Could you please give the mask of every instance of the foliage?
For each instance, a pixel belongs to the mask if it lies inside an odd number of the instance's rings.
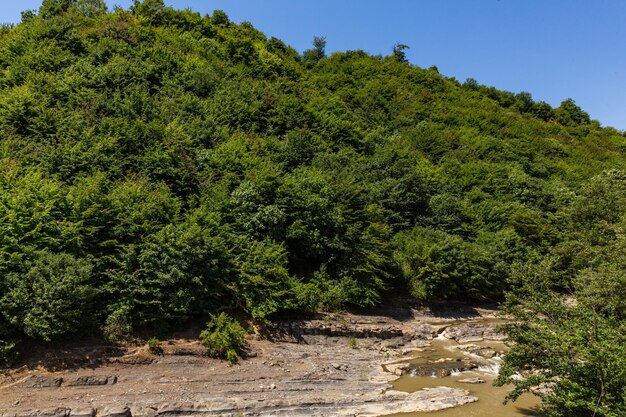
[[[358,348],[358,343],[356,339],[357,338],[352,337],[349,341],[349,346],[351,349],[355,349]]]
[[[228,315],[222,312],[218,315],[212,315],[210,320],[207,324],[206,329],[201,332],[199,338],[208,350],[209,355],[226,359],[230,363],[236,362],[245,342],[246,331],[238,322]]]
[[[316,36],[313,40],[313,48],[308,50],[304,51],[303,56],[304,61],[310,63],[314,64],[318,62],[326,56],[325,48],[326,46],[326,40],[324,37],[320,37]]]
[[[147,345],[148,349],[152,354],[157,355],[163,355],[163,348],[159,339],[155,337],[153,337],[148,340]]]
[[[405,50],[410,48],[408,45],[397,42],[393,47],[392,51],[392,55],[400,62],[408,62]]]
[[[96,289],[90,284],[92,264],[85,260],[77,259],[68,254],[55,254],[45,251],[36,254],[34,259],[26,268],[24,274],[10,273],[6,276],[7,291],[0,300],[0,305],[8,322],[31,337],[39,337],[47,341],[70,332],[74,332],[83,327],[90,316],[91,303]]]
[[[626,281],[623,270],[605,269],[599,271],[585,270],[576,281],[577,289],[574,305],[569,305],[557,294],[544,290],[535,291],[520,304],[505,310],[516,318],[515,324],[506,325],[506,330],[514,346],[506,356],[499,377],[499,382],[504,383],[517,373],[524,375],[526,379],[514,380],[515,388],[510,397],[515,399],[520,393],[542,384],[553,389],[549,393],[541,395],[546,416],[593,416],[616,417],[626,413],[626,398],[623,391],[626,383],[626,343],[624,318],[626,303],[623,291]]]
[[[15,343],[8,341],[0,339],[0,367],[8,367],[13,363],[15,355]]]
[[[302,55],[276,38],[268,38],[247,22],[236,24],[218,9],[210,16],[170,8],[161,0],[135,0],[129,10],[106,8],[102,0],[45,0],[38,11],[24,13],[22,23],[0,29],[0,335],[2,351],[35,341],[50,341],[99,328],[112,341],[124,341],[137,331],[157,332],[223,311],[233,311],[264,323],[284,313],[375,306],[392,292],[409,293],[421,300],[456,298],[494,301],[524,280],[520,265],[549,263],[551,290],[570,291],[581,270],[614,264],[610,257],[624,232],[623,185],[625,138],[622,132],[600,126],[570,99],[555,109],[523,92],[515,94],[471,81],[463,83],[405,62],[405,45],[397,44],[391,56],[378,57],[359,50],[327,54],[325,38],[315,37],[313,47]]]
[[[593,416],[616,417],[626,413],[626,398],[624,390],[626,383],[626,336],[626,295],[623,290],[626,286],[626,276],[624,272],[625,247],[618,235],[623,229],[625,216],[615,205],[621,204],[626,196],[623,172],[612,170],[593,178],[575,200],[567,216],[566,236],[562,245],[554,248],[551,254],[538,263],[519,265],[511,276],[515,283],[503,311],[516,319],[505,327],[512,344],[512,350],[505,356],[498,380],[500,384],[513,381],[515,388],[509,396],[514,399],[522,393],[542,384],[552,390],[541,395],[546,416]],[[511,378],[518,373],[526,378]]]

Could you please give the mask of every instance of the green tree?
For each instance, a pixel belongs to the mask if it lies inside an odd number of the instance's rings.
[[[497,384],[512,382],[515,387],[508,398],[515,399],[523,392],[532,391],[536,386],[545,388],[538,392],[543,404],[542,409],[545,415],[552,417],[590,417],[594,416],[617,417],[626,413],[626,398],[624,391],[626,384],[626,343],[624,319],[626,315],[626,298],[622,289],[626,284],[626,277],[621,269],[609,267],[596,270],[584,270],[576,280],[573,299],[568,299],[546,288],[540,280],[525,279],[522,291],[510,297],[504,312],[513,316],[514,321],[504,327],[512,347],[504,358]],[[512,378],[521,374],[523,378]]]
[[[73,2],[73,0],[43,0],[43,1],[39,9],[39,14],[42,18],[47,19],[57,16],[61,15],[67,11]]]
[[[7,284],[7,291],[0,300],[3,313],[8,322],[29,336],[49,341],[62,335],[74,332],[83,327],[86,321],[90,321],[92,308],[91,303],[97,291],[90,281],[91,277],[92,265],[88,260],[75,258],[68,254],[55,254],[48,251],[38,253],[23,273],[9,273],[6,278]]]
[[[84,16],[88,18],[92,18],[106,14],[107,9],[106,4],[104,0],[75,0],[75,6],[78,11]]]
[[[406,57],[406,50],[411,48],[408,45],[397,42],[398,43],[395,43],[392,49],[392,54],[394,58],[398,61],[403,63],[408,62],[408,61]]]
[[[229,24],[230,22],[228,15],[222,10],[214,10],[212,15],[211,18],[211,22],[216,25],[221,26],[225,26]]]
[[[590,118],[588,114],[581,109],[575,102],[573,99],[569,98],[560,103],[560,105],[555,111],[557,121],[562,124],[568,126],[587,124],[590,122]]]
[[[313,48],[304,51],[303,56],[304,61],[309,63],[314,64],[326,57],[326,54],[325,50],[326,46],[326,41],[325,37],[321,37],[315,36],[313,40]]]
[[[170,224],[148,237],[139,245],[126,246],[120,256],[117,267],[109,272],[110,281],[107,290],[111,300],[109,304],[110,316],[134,327],[157,326],[180,323],[189,318],[211,311],[224,304],[224,300],[230,296],[227,286],[230,280],[231,268],[225,241],[220,235],[218,218],[211,214],[198,212],[187,221],[178,225]]]

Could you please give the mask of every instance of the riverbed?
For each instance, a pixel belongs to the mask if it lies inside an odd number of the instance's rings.
[[[477,397],[479,401],[462,406],[428,413],[429,417],[507,417],[534,416],[539,402],[536,396],[525,394],[514,402],[510,401],[504,404],[507,393],[511,390],[511,386],[497,387],[492,384],[497,375],[503,355],[509,348],[502,340],[478,340],[464,343],[445,337],[445,328],[428,346],[415,352],[413,357],[405,362],[415,369],[424,369],[425,365],[433,366],[460,363],[457,368],[453,368],[450,375],[438,377],[434,371],[429,375],[417,375],[409,369],[407,373],[391,383],[394,390],[406,392],[415,392],[422,389],[442,386],[469,390],[470,395]],[[487,318],[456,321],[453,325],[472,323],[482,326],[494,323],[501,324],[502,320]],[[423,417],[424,413],[403,413],[390,415],[392,417]],[[465,362],[477,368],[462,371]],[[488,352],[487,357],[481,356],[480,352]],[[442,323],[431,323],[436,326]],[[478,353],[473,355],[471,351]]]
[[[495,311],[469,307],[439,312],[390,308],[371,313],[320,313],[316,317],[278,322],[271,333],[250,335],[247,340],[246,352],[236,365],[206,356],[206,348],[196,339],[198,331],[191,329],[162,341],[163,351],[158,355],[151,353],[145,345],[107,346],[80,344],[42,351],[24,360],[19,367],[0,373],[0,414],[16,417],[75,415],[110,417],[206,416],[327,417],[392,415],[406,417],[451,417],[528,416],[536,402],[533,397],[525,397],[515,404],[501,405],[508,388],[496,388],[491,385],[506,346],[496,328],[501,321],[495,317]],[[480,384],[463,383],[458,381],[472,376],[486,381]]]

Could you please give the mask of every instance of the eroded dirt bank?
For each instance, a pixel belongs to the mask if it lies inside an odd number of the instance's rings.
[[[495,323],[479,319],[493,317],[494,310],[470,308],[436,312],[394,309],[382,311],[375,315],[323,314],[312,320],[282,322],[270,341],[255,335],[249,337],[249,356],[234,366],[203,356],[204,349],[197,341],[182,339],[164,341],[164,356],[151,355],[145,347],[131,348],[102,360],[101,356],[107,349],[92,348],[84,352],[85,366],[52,372],[40,365],[6,372],[0,379],[0,413],[1,417],[16,416],[285,416],[374,416],[408,412],[436,410],[463,405],[478,400],[465,389],[440,387],[406,393],[392,390],[389,383],[404,372],[398,363],[414,354],[416,349],[426,346],[446,328],[447,336],[460,340],[502,339],[495,331]]]

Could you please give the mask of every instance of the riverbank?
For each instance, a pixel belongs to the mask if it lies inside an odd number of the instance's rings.
[[[146,347],[130,347],[120,351],[96,346],[81,353],[89,360],[69,362],[83,365],[51,372],[45,369],[44,363],[6,372],[0,380],[0,412],[2,416],[145,416],[377,416],[401,413],[439,410],[476,402],[477,398],[461,387],[430,387],[410,393],[394,390],[390,383],[409,370],[406,363],[444,333],[448,338],[467,343],[502,340],[503,336],[496,333],[495,310],[465,307],[456,309],[429,310],[387,309],[371,314],[321,314],[312,319],[281,321],[274,331],[263,336],[251,335],[248,339],[247,357],[234,366],[205,356],[203,347],[195,340],[182,338],[163,341],[163,356],[151,355]],[[484,356],[500,354],[485,348]],[[452,368],[440,372],[453,372]]]

